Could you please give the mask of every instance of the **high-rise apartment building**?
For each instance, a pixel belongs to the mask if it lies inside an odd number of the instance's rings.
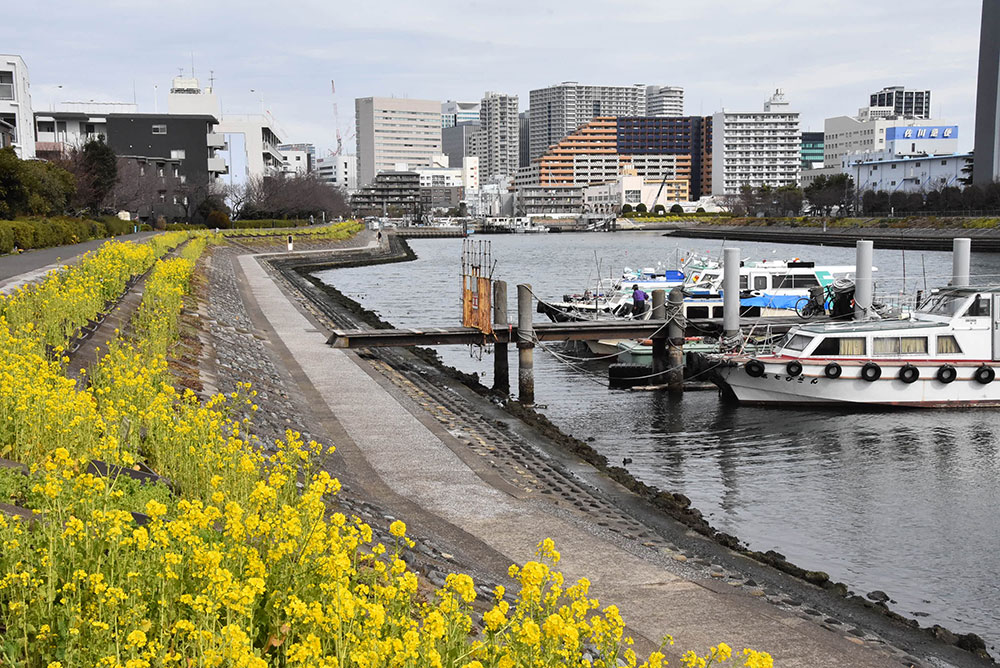
[[[975,159],[973,165],[973,180],[978,185],[985,185],[1000,180],[1000,3],[996,0],[983,1],[980,41],[975,129]]]
[[[6,122],[11,128],[9,132],[14,138],[12,145],[17,155],[22,159],[33,159],[35,154],[34,118],[30,93],[30,85],[27,67],[19,55],[0,55],[0,121]]]
[[[675,86],[646,86],[647,100],[646,116],[683,116],[684,88]]]
[[[517,173],[519,158],[519,135],[518,96],[492,92],[487,92],[482,99],[480,107],[480,124],[482,135],[482,151],[479,156],[480,162],[481,178],[488,180],[506,176],[512,176]]]
[[[556,85],[530,91],[529,102],[529,114],[530,130],[529,153],[532,160],[544,154],[546,150],[583,125],[598,117],[623,116],[644,116],[647,112],[647,90],[645,84],[636,84],[629,86],[602,86],[582,85],[576,82],[564,82]]]
[[[433,166],[433,156],[441,154],[442,133],[441,122],[441,102],[434,100],[423,100],[396,98],[369,97],[356,99],[356,133],[358,168],[358,187],[370,184],[378,172],[394,171],[396,164],[405,163],[411,168]]]
[[[450,100],[441,104],[441,127],[444,128],[452,127],[460,123],[467,122],[479,122],[480,102],[459,102]]]
[[[529,111],[519,112],[519,157],[518,164],[519,168],[530,165],[530,126]]]
[[[742,186],[759,187],[765,185],[775,187],[797,184],[801,167],[801,141],[798,112],[792,111],[779,88],[765,104],[762,112],[747,111],[741,112],[724,110],[715,114],[713,118],[712,195],[736,195]]]
[[[908,90],[901,86],[894,86],[885,88],[870,95],[869,105],[867,109],[867,115],[873,118],[895,117],[931,119],[931,91],[927,90],[921,91]]]

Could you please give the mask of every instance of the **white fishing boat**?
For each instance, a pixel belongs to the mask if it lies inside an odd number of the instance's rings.
[[[940,289],[904,320],[875,320],[806,324],[792,328],[769,355],[730,354],[700,357],[699,367],[714,368],[713,379],[725,395],[744,403],[773,404],[854,404],[925,407],[1000,406],[1000,383],[995,382],[996,370],[1000,365],[1000,286]]]

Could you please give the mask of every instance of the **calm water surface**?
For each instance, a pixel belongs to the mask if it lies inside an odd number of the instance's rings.
[[[980,633],[990,645],[1000,646],[1000,452],[1000,412],[995,410],[861,411],[760,408],[722,404],[714,392],[692,392],[675,401],[662,394],[608,390],[605,362],[566,362],[541,349],[535,352],[536,400],[550,419],[571,435],[595,438],[593,445],[613,462],[631,457],[630,472],[650,485],[687,495],[716,528],[740,537],[756,550],[774,549],[804,568],[825,571],[860,593],[882,588],[897,602],[893,607],[903,613],[926,612],[921,624],[939,623],[956,631]],[[598,273],[620,275],[622,266],[670,265],[690,250],[721,255],[722,242],[666,238],[654,233],[491,236],[496,278],[508,281],[511,313],[516,312],[514,284],[527,281],[542,298],[554,298],[592,286]],[[460,240],[411,240],[416,262],[322,272],[321,277],[398,327],[460,325]],[[951,270],[951,253],[875,249],[877,291],[901,291],[907,291],[946,284]],[[854,264],[854,249],[732,242],[747,260],[799,258],[829,264]],[[438,350],[445,362],[491,382],[492,357],[473,348],[441,346]],[[973,254],[974,282],[1000,282],[1000,255]],[[580,355],[560,346],[553,349],[563,354]],[[516,356],[512,351],[511,368],[516,379]]]

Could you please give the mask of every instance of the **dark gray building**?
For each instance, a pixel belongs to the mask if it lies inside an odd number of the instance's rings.
[[[480,122],[466,121],[447,128],[442,128],[442,152],[449,157],[449,167],[463,167],[462,157],[479,157],[479,133],[481,129]]]
[[[407,171],[403,172],[392,171],[379,173],[370,184],[360,189],[352,198],[352,205],[358,216],[419,216],[422,208],[421,198],[420,177],[416,172]]]
[[[117,155],[141,157],[154,162],[158,159],[179,161],[179,177],[183,177],[182,182],[193,184],[210,184],[218,175],[227,172],[224,160],[215,156],[215,149],[224,147],[222,136],[213,133],[218,120],[212,115],[146,114],[108,114],[107,119],[107,142]]]
[[[530,120],[528,111],[524,111],[519,114],[519,167],[525,167],[530,165]]]
[[[976,109],[973,181],[977,184],[988,184],[1000,179],[1000,147],[998,131],[1000,124],[1000,45],[1000,0],[983,0],[978,76],[977,103]]]

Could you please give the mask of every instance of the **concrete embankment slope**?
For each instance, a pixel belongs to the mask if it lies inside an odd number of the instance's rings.
[[[877,248],[916,250],[952,250],[953,238],[964,237],[972,239],[972,250],[976,252],[1000,252],[1000,229],[984,229],[880,228],[876,227],[856,228],[828,228],[825,232],[818,227],[697,225],[677,228],[669,232],[665,236],[702,239],[741,240],[762,242],[808,244],[835,246],[854,246],[858,240],[872,240]]]
[[[504,562],[522,562],[532,558],[539,539],[552,536],[564,556],[560,566],[569,578],[588,577],[593,584],[591,592],[605,604],[617,604],[633,632],[652,642],[671,632],[681,646],[702,649],[724,640],[737,647],[749,646],[771,652],[780,666],[898,666],[901,658],[843,634],[833,633],[816,624],[722,583],[692,581],[670,562],[644,557],[567,516],[551,511],[546,500],[496,481],[491,474],[489,461],[460,456],[448,442],[448,435],[428,421],[420,405],[395,391],[355,354],[328,348],[325,333],[284,293],[255,257],[243,256],[239,262],[251,298],[265,321],[260,328],[286,352],[285,361],[307,396],[320,397],[321,404],[312,408],[325,413],[341,427],[344,438],[339,444],[358,453],[392,493],[404,499],[418,516],[429,516],[456,528]]]

